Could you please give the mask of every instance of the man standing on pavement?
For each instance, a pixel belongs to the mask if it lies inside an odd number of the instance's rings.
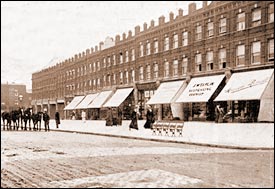
[[[58,111],[56,111],[55,115],[56,127],[57,129],[60,123],[60,116]]]
[[[86,113],[83,109],[82,111],[82,115],[81,115],[83,123],[86,123]]]
[[[50,117],[49,116],[47,113],[47,110],[44,110],[43,116],[43,120],[45,125],[45,131],[50,131],[49,124]]]

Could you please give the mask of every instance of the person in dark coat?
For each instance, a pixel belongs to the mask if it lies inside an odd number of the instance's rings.
[[[112,126],[113,124],[113,120],[112,109],[110,108],[108,108],[106,120],[106,126]]]
[[[55,114],[56,127],[57,129],[60,123],[60,116],[58,110]]]
[[[132,129],[130,128],[138,130],[138,125],[137,121],[138,117],[138,108],[135,108],[131,115],[131,122],[129,128],[130,131]]]
[[[45,110],[43,114],[43,119],[45,127],[45,131],[50,131],[49,124],[50,117],[49,116]]]
[[[144,126],[144,128],[149,128],[150,129],[152,124],[153,124],[155,120],[154,119],[154,114],[152,109],[151,106],[148,106],[148,108],[146,116],[146,122]]]
[[[118,115],[117,120],[117,125],[122,125],[122,112],[120,108],[118,106],[117,112],[118,110],[117,115]]]

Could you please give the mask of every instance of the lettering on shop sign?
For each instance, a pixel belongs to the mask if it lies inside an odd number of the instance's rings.
[[[210,91],[211,91],[211,86],[215,85],[214,84],[214,82],[208,82],[206,83],[197,83],[193,85],[192,89],[189,89],[189,94],[190,92],[189,96],[201,96],[205,93],[203,92]]]
[[[269,78],[270,77],[266,77],[265,79],[258,81],[255,79],[254,79],[245,85],[243,85],[239,87],[234,88],[230,88],[226,90],[225,89],[225,93],[234,93],[245,89],[250,88],[254,86],[263,84],[267,82],[268,82]]]

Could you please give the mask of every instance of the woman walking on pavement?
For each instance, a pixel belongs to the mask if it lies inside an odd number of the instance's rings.
[[[154,123],[154,114],[152,109],[150,105],[149,104],[146,116],[146,122],[144,126],[144,128],[149,128],[150,129],[152,124]]]
[[[129,128],[130,131],[131,129],[132,128],[138,130],[137,117],[138,119],[138,106],[136,106],[136,107],[133,111],[131,117],[131,122]]]

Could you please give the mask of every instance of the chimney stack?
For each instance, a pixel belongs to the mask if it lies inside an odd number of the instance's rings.
[[[120,35],[116,35],[115,39],[115,43],[119,42],[120,40]]]
[[[94,48],[92,46],[91,48],[91,53],[95,52],[94,51]]]
[[[174,13],[172,12],[171,11],[169,15],[170,17],[170,22],[174,20]]]
[[[135,29],[135,35],[137,35],[140,31],[140,26],[136,26]]]
[[[203,1],[203,8],[206,8],[207,6],[207,1]]]
[[[132,36],[132,31],[130,29],[128,32],[128,38],[131,38]]]
[[[183,9],[180,9],[178,10],[179,16],[180,17],[184,16],[183,15]]]
[[[188,14],[192,14],[195,10],[196,12],[196,3],[190,3],[189,6],[188,10]]]
[[[147,25],[146,21],[143,25],[143,31],[146,31],[147,29]]]
[[[165,22],[165,18],[166,17],[162,16],[160,17],[159,18],[159,25],[163,25]]]
[[[154,20],[151,20],[151,23],[150,27],[154,27]]]
[[[123,40],[127,39],[126,38],[126,34],[124,33],[121,35],[123,36]]]
[[[98,50],[98,46],[95,46],[95,52],[99,51]]]
[[[86,55],[90,54],[90,49],[86,49]]]

